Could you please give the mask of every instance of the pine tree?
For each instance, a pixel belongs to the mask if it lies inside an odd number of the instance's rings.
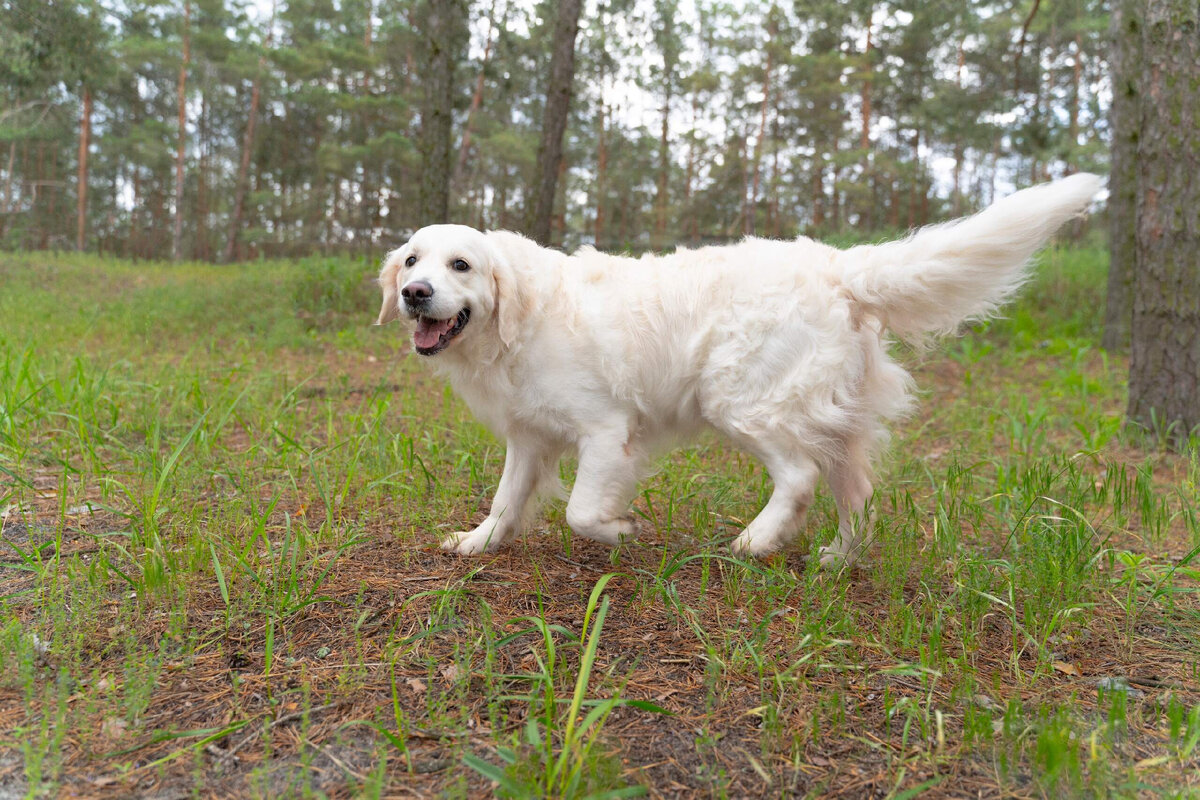
[[[1200,256],[1200,184],[1193,177],[1200,173],[1200,58],[1200,10],[1193,0],[1145,0],[1141,9],[1141,56],[1127,65],[1137,73],[1140,123],[1138,134],[1136,256],[1133,303],[1128,416],[1133,421],[1162,432],[1171,428],[1174,441],[1184,442],[1200,423]]]
[[[1137,103],[1138,53],[1141,38],[1140,5],[1136,0],[1114,0],[1111,13],[1111,41],[1110,62],[1112,70],[1113,97],[1109,115],[1112,140],[1112,153],[1109,177],[1109,272],[1102,346],[1110,352],[1128,347],[1132,317],[1133,285],[1137,253],[1136,248],[1137,132],[1139,120]]]
[[[428,69],[423,73],[423,89],[421,113],[420,147],[422,159],[422,173],[420,181],[420,211],[422,225],[449,221],[450,187],[452,176],[452,113],[455,105],[457,85],[455,78],[458,64],[466,47],[468,10],[465,0],[425,0],[419,4],[423,49]]]
[[[575,43],[578,32],[582,0],[564,0],[556,6],[558,14],[554,31],[541,138],[538,151],[535,191],[527,220],[528,234],[542,244],[550,244],[551,221],[559,182],[559,172],[563,156],[563,141],[573,92],[575,52]]]

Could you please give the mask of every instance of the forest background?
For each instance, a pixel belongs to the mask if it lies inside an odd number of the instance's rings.
[[[341,252],[377,256],[423,224],[444,219],[484,227],[549,232],[537,237],[559,246],[640,250],[742,236],[894,232],[979,208],[1012,189],[1079,170],[1106,171],[1108,159],[1108,11],[1096,0],[768,2],[593,0],[562,3],[444,0],[3,0],[0,14],[0,249],[82,249],[124,256],[222,261]],[[550,176],[539,176],[539,155],[552,114],[566,114],[562,158]],[[556,53],[570,103],[547,110]],[[577,33],[563,20],[578,13]]]

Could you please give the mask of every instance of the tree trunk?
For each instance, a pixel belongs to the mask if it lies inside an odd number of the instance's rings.
[[[187,72],[190,61],[190,0],[185,1],[185,12],[183,30],[183,50],[178,82],[178,141],[175,174],[175,212],[172,247],[172,258],[177,261],[182,258],[183,196],[184,192],[184,162],[186,146],[186,84]]]
[[[358,233],[355,237],[356,250],[365,254],[374,250],[374,235],[380,207],[379,191],[373,183],[373,171],[370,157],[364,154],[361,158],[361,179],[359,183],[359,196]],[[359,86],[359,94],[370,101],[371,96],[371,78],[374,65],[373,52],[373,24],[374,0],[367,0],[365,12],[365,29],[363,43],[366,60]],[[370,102],[359,108],[363,147],[365,152],[372,135],[374,118],[372,106]]]
[[[10,142],[7,164],[4,196],[3,213],[6,215],[11,212],[12,206],[12,197],[16,150],[16,140]]]
[[[310,248],[323,252],[325,245],[322,234],[322,228],[329,216],[326,205],[329,175],[319,158],[312,173],[306,199],[304,182],[302,176],[298,184],[288,182],[288,206],[299,204],[304,211],[303,216],[296,214],[294,227],[296,231],[294,246],[306,249]],[[327,132],[323,125],[318,125],[313,132],[312,153],[319,153]]]
[[[597,136],[596,179],[594,187],[595,205],[595,214],[593,235],[595,247],[599,249],[604,248],[605,211],[608,152],[606,137],[607,115],[607,105],[602,102],[599,117],[599,127]]]
[[[452,165],[452,117],[455,89],[454,76],[458,60],[466,45],[468,37],[467,25],[468,11],[465,0],[430,0],[421,4],[424,18],[420,22],[428,68],[422,75],[423,92],[421,116],[420,145],[422,160],[419,193],[420,225],[449,221],[450,186]]]
[[[211,254],[209,250],[208,210],[208,196],[207,175],[209,155],[208,149],[209,145],[208,114],[207,93],[201,90],[201,107],[197,127],[197,148],[198,160],[196,173],[197,181],[196,212],[195,219],[195,241],[193,251],[193,258],[203,261],[211,261]]]
[[[697,144],[698,140],[697,125],[699,102],[697,90],[693,90],[692,101],[692,120],[685,179],[685,191],[683,208],[688,222],[688,235],[693,243],[699,239],[699,225],[697,217],[691,207],[694,190],[695,167],[697,152]]]
[[[234,206],[230,222],[230,228],[222,260],[229,263],[234,259],[238,239],[241,230],[247,186],[247,179],[254,142],[256,123],[261,93],[261,72],[265,64],[265,59],[260,58],[259,69],[252,86],[249,111],[242,143],[242,149],[235,186]]]
[[[778,144],[779,134],[779,123],[777,119],[773,125],[771,139],[773,146],[772,173],[769,188],[767,208],[767,234],[775,239],[780,235],[779,214],[779,194],[778,189],[780,182],[780,152],[781,148]]]
[[[742,180],[741,194],[742,198],[741,211],[739,216],[735,223],[734,230],[737,226],[736,223],[740,221],[742,234],[749,236],[752,232],[752,218],[753,210],[751,206],[752,200],[750,195],[752,175],[752,160],[748,133],[744,133],[741,137],[739,145],[739,164]]]
[[[861,112],[862,118],[860,136],[860,147],[865,153],[869,152],[870,144],[870,126],[872,110],[871,105],[871,96],[873,69],[871,59],[872,47],[873,7],[868,15],[867,35],[864,53],[864,68],[865,74],[861,89]]]
[[[559,167],[563,153],[563,141],[573,89],[575,49],[575,43],[578,31],[582,0],[563,0],[558,6],[558,17],[555,29],[543,123],[537,158],[537,177],[535,183],[535,198],[527,222],[528,231],[531,237],[542,244],[549,244],[551,222],[556,194]]]
[[[917,191],[921,178],[920,151],[920,130],[915,130],[911,141],[913,160],[913,173],[910,185],[907,221],[907,228],[912,229],[916,226],[917,204]]]
[[[142,198],[141,185],[141,169],[135,163],[132,167],[132,199],[129,220],[128,248],[131,256],[136,260],[141,254],[141,240],[139,226],[141,215]]]
[[[1078,146],[1080,106],[1080,89],[1082,73],[1082,61],[1083,57],[1082,34],[1077,32],[1074,39],[1075,49],[1073,64],[1072,89],[1069,123],[1070,152],[1068,154],[1068,172],[1074,172],[1073,164],[1075,157],[1074,149]]]
[[[672,78],[665,76],[666,92],[662,113],[659,149],[659,173],[657,182],[655,202],[655,230],[654,243],[657,248],[665,247],[667,222],[670,156],[669,141],[669,118],[672,95]]]
[[[88,178],[88,162],[91,128],[91,121],[93,102],[90,88],[85,86],[83,90],[83,106],[80,127],[77,184],[77,216],[76,249],[81,252],[85,250],[86,238]]]
[[[1195,88],[1200,82],[1200,9],[1193,0],[1151,0],[1144,5],[1141,63],[1130,64],[1140,77],[1141,119],[1137,157],[1137,217],[1136,240],[1137,266],[1134,291],[1128,413],[1131,420],[1159,432],[1168,432],[1177,444],[1186,443],[1188,435],[1200,424],[1200,256],[1200,183],[1193,177],[1200,173],[1200,97]]]
[[[49,181],[46,173],[45,164],[46,142],[40,142],[38,149],[38,181],[39,189],[35,197],[36,215],[38,219],[38,232],[39,236],[37,249],[42,250],[47,249],[49,230],[48,222],[49,218],[48,207]]]
[[[834,162],[832,168],[832,183],[830,199],[830,212],[831,224],[833,231],[840,231],[842,219],[842,205],[839,185],[841,168],[838,163],[839,143],[835,138],[834,143]]]
[[[760,110],[760,118],[753,159],[753,168],[750,196],[744,232],[748,235],[755,233],[757,204],[760,184],[761,157],[764,149],[767,119],[769,107],[773,57],[772,42],[777,33],[777,26],[773,16],[767,28],[766,57],[763,81],[763,99]]]
[[[566,225],[566,217],[565,213],[566,203],[565,192],[567,165],[567,160],[564,158],[559,160],[559,169],[556,184],[558,195],[555,204],[556,212],[552,214],[551,227],[552,232],[551,243],[561,246],[565,239]]]
[[[494,0],[489,13],[488,24],[488,30],[485,43],[485,48],[477,75],[473,93],[458,154],[455,175],[457,181],[462,182],[477,113],[481,106],[483,94],[486,68],[488,67],[493,46],[493,33],[495,29],[495,18],[496,4]],[[508,16],[506,8],[502,21]]]
[[[12,197],[16,150],[16,141],[12,140],[10,144],[7,162],[3,205],[0,209],[0,240],[4,239],[7,233],[12,207]]]
[[[964,156],[964,146],[961,132],[955,131],[953,181],[952,213],[955,218],[962,215],[962,195],[961,180],[962,164]],[[956,86],[960,91],[962,87],[962,74],[965,61],[964,43],[961,38],[958,43],[957,52]]]
[[[895,174],[889,174],[890,195],[888,223],[889,227],[895,230],[899,228],[900,224],[900,205],[899,182]]]
[[[235,184],[234,205],[230,220],[230,227],[222,259],[226,263],[232,262],[237,255],[237,246],[243,221],[245,201],[247,191],[249,167],[254,145],[256,125],[261,96],[261,80],[266,67],[266,56],[265,51],[259,58],[255,75],[252,85],[250,103],[246,126],[243,136],[239,166]],[[267,35],[264,41],[264,47],[270,50],[273,41],[276,7],[273,1]],[[370,17],[368,10],[368,26]]]
[[[1034,0],[1031,9],[1024,22],[1020,35],[1015,56],[1013,60],[1014,84],[1013,88],[1014,94],[1018,94],[1020,90],[1020,81],[1021,77],[1020,64],[1030,26],[1039,9],[1041,0]],[[1038,69],[1040,73],[1040,64]]]
[[[368,58],[368,64],[364,69],[360,85],[360,90],[363,95],[367,95],[370,91],[372,63],[370,59],[373,48],[373,24],[374,0],[367,0],[365,12],[365,27],[363,43],[364,51]]]
[[[818,159],[814,164],[811,185],[811,202],[812,208],[811,215],[813,228],[819,230],[824,226],[823,166]]]
[[[860,135],[860,149],[862,150],[864,178],[874,183],[870,137],[870,129],[872,110],[872,88],[873,72],[872,55],[873,47],[872,36],[874,9],[873,4],[869,9],[866,17],[867,25],[867,35],[864,53],[864,69],[865,73],[860,94],[862,119]],[[866,210],[864,224],[865,229],[870,230],[874,227],[875,202],[873,197],[865,204]]]
[[[1109,115],[1112,140],[1108,204],[1110,257],[1102,348],[1111,352],[1124,349],[1129,343],[1136,258],[1135,229],[1137,185],[1137,130],[1139,124],[1137,102],[1138,53],[1141,39],[1140,16],[1135,0],[1114,0],[1111,11],[1109,56],[1113,89]]]
[[[919,182],[919,187],[921,191],[921,197],[919,221],[919,226],[923,226],[929,223],[929,207],[930,193],[932,186],[931,181],[927,180],[925,175],[922,172]]]

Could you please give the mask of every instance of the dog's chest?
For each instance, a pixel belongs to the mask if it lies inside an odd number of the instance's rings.
[[[469,372],[456,370],[447,375],[456,394],[466,403],[478,420],[498,436],[507,437],[519,434],[531,435],[548,440],[571,439],[572,422],[569,408],[565,407],[561,388],[550,390],[540,381],[524,379],[504,373],[476,371]]]

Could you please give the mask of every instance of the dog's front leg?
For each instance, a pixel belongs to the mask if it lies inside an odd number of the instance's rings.
[[[580,443],[577,477],[566,510],[567,523],[574,532],[587,538],[611,545],[618,545],[634,534],[634,523],[627,513],[636,488],[641,458],[636,448],[631,447],[625,429],[618,429],[606,435],[589,436]]]
[[[511,535],[520,530],[526,509],[544,471],[553,467],[553,459],[545,449],[531,443],[510,439],[507,444],[504,469],[488,517],[473,530],[453,533],[442,542],[442,549],[465,555],[471,555],[496,549]]]

